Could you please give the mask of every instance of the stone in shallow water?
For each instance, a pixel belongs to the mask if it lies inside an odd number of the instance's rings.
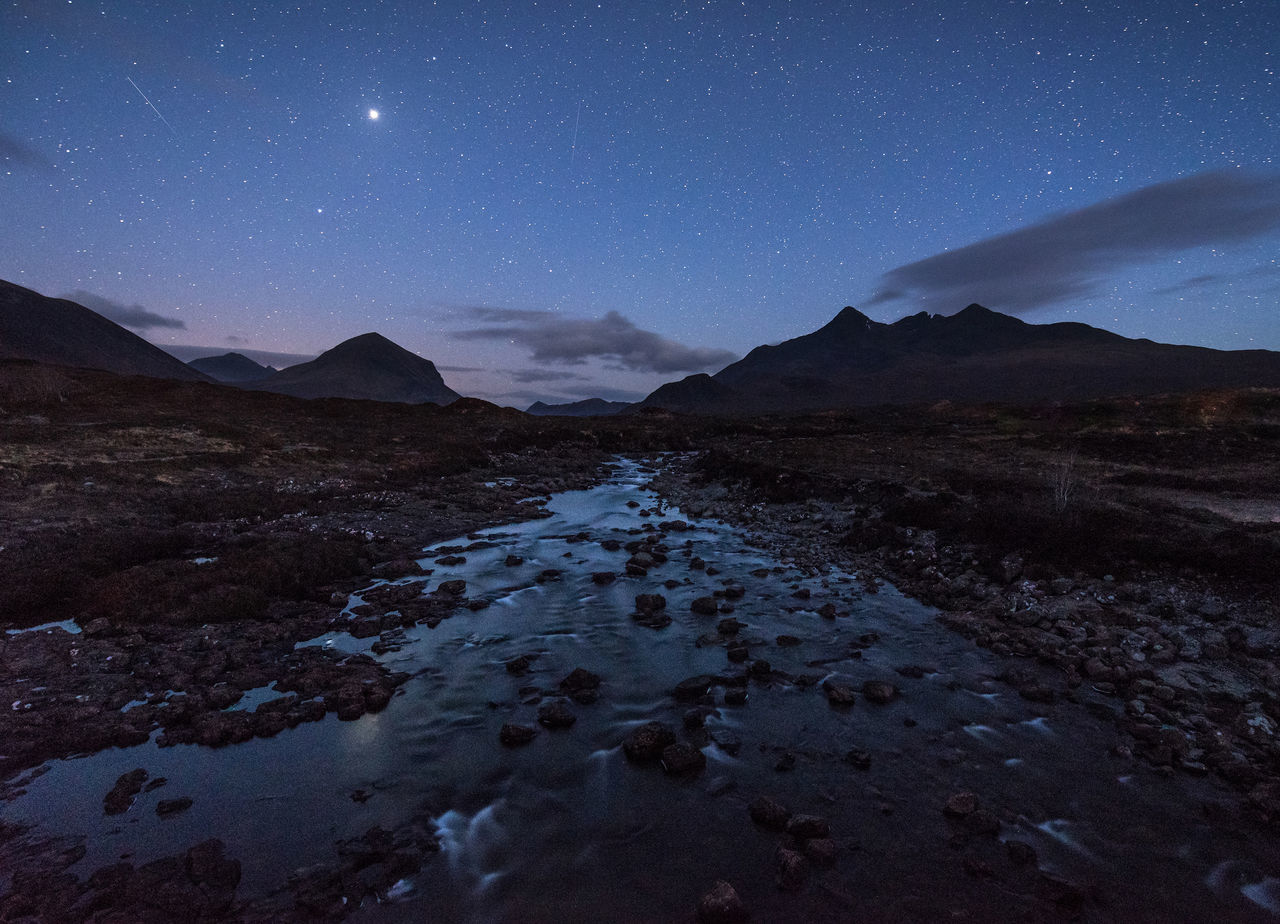
[[[819,816],[800,814],[791,817],[786,826],[787,833],[799,840],[803,840],[829,837],[830,832],[827,821]]]
[[[699,900],[697,912],[699,921],[703,924],[741,924],[749,919],[749,914],[743,902],[731,884],[722,880],[716,882],[715,887]]]
[[[870,702],[880,704],[886,704],[896,698],[897,690],[893,684],[886,681],[874,680],[869,680],[863,683],[862,691],[865,698]]]
[[[947,800],[943,809],[944,814],[954,817],[963,817],[972,813],[977,809],[978,801],[976,794],[965,791],[952,794]]]
[[[750,814],[754,822],[768,829],[780,831],[784,830],[791,817],[791,812],[778,801],[767,795],[762,794],[752,801],[748,806]]]
[[[663,749],[661,758],[664,771],[671,775],[693,775],[701,772],[706,767],[706,758],[702,751],[686,741],[669,745]]]
[[[508,746],[517,746],[526,744],[532,741],[538,732],[534,727],[507,723],[502,726],[499,736],[501,743]]]
[[[169,800],[160,800],[156,807],[155,811],[158,816],[164,817],[176,814],[185,810],[193,804],[193,800],[189,797],[180,797]]]
[[[623,742],[623,750],[628,759],[638,762],[648,762],[656,760],[661,756],[665,748],[675,743],[676,739],[674,731],[665,724],[653,721],[633,729]]]
[[[785,891],[798,891],[803,887],[808,871],[808,863],[803,855],[786,847],[779,847],[776,854],[776,860],[778,869],[777,880],[778,887]]]
[[[545,727],[554,729],[559,728],[570,728],[576,721],[576,716],[568,709],[567,704],[562,701],[557,701],[539,706],[537,717],[538,722]]]
[[[709,675],[697,675],[680,681],[672,691],[672,695],[679,701],[693,701],[697,700],[707,693],[714,681],[713,677]]]
[[[691,604],[691,611],[696,614],[701,615],[715,615],[718,611],[719,604],[715,597],[711,596],[703,596],[693,600]]]

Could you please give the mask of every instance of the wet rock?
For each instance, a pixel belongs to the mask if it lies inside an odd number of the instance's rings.
[[[779,847],[775,855],[775,859],[778,870],[776,880],[778,887],[785,891],[799,891],[804,885],[808,872],[808,863],[804,856],[796,851],[785,847]]]
[[[579,704],[587,705],[596,702],[599,697],[599,688],[602,682],[600,676],[581,668],[576,668],[560,682],[559,689]]]
[[[603,539],[600,543],[601,548],[607,551],[617,551],[621,549],[621,543],[618,539]]]
[[[977,809],[964,817],[964,827],[968,833],[981,836],[996,836],[1001,828],[1001,823],[995,814],[985,809]]]
[[[516,567],[524,564],[524,559],[521,557],[513,554],[505,557],[504,564],[507,567]]]
[[[505,723],[500,730],[499,739],[503,745],[514,747],[527,744],[535,738],[537,730],[531,726]]]
[[[798,814],[791,817],[786,826],[787,833],[798,840],[829,837],[830,833],[827,821],[819,816],[803,814]]]
[[[710,736],[712,740],[718,748],[731,756],[736,756],[740,751],[742,742],[734,733],[726,729],[721,728],[713,731]]]
[[[801,644],[801,640],[797,637],[791,635],[783,634],[777,636],[775,641],[778,647],[795,647]]]
[[[662,611],[655,612],[637,612],[632,615],[632,620],[641,626],[652,629],[661,629],[670,625],[673,620],[668,614]]]
[[[749,657],[749,650],[747,645],[742,642],[735,642],[727,647],[726,652],[728,660],[733,663],[741,663],[747,661]]]
[[[702,751],[688,742],[677,742],[662,749],[661,760],[664,771],[671,775],[694,775],[703,771],[706,765],[706,758]]]
[[[748,669],[749,674],[757,678],[766,678],[771,674],[772,670],[770,662],[765,659],[761,658],[753,662]]]
[[[779,758],[774,768],[776,772],[788,772],[793,770],[796,764],[797,759],[795,754],[790,751],[785,751]]]
[[[714,888],[699,900],[697,911],[698,919],[703,924],[741,924],[749,919],[748,911],[734,888],[727,882],[721,880],[716,882]]]
[[[837,615],[837,609],[834,603],[829,602],[820,607],[817,612],[819,616],[825,619],[834,620]]]
[[[874,680],[867,680],[862,687],[863,696],[870,702],[878,704],[887,704],[897,697],[897,689],[893,684],[886,681]]]
[[[830,838],[816,838],[805,841],[803,848],[804,855],[814,866],[826,868],[834,866],[837,858],[838,850],[837,842]]]
[[[1011,862],[1016,866],[1027,866],[1035,864],[1038,860],[1037,852],[1029,843],[1018,840],[1008,840],[1006,844],[1006,851]]]
[[[689,562],[689,568],[692,570],[703,570],[707,567],[707,563],[701,557],[693,556]]]
[[[726,688],[724,694],[724,701],[726,705],[735,706],[745,705],[748,698],[748,694],[746,689],[742,687],[733,687],[731,688]]]
[[[922,679],[929,671],[925,668],[921,666],[912,664],[914,665],[905,665],[894,668],[895,672],[904,677],[911,679]]]
[[[656,612],[666,608],[667,602],[665,597],[659,594],[640,594],[635,596],[635,607],[638,612],[647,614]]]
[[[720,635],[727,636],[736,636],[746,625],[735,618],[731,617],[720,620],[717,624],[717,631]]]
[[[785,830],[791,817],[791,812],[778,801],[767,795],[762,794],[754,799],[748,807],[752,820],[756,823],[771,830],[781,831]]]
[[[863,770],[869,770],[871,765],[871,755],[868,751],[857,748],[851,748],[844,756],[843,760],[858,769]]]
[[[576,721],[576,717],[568,708],[566,703],[562,701],[556,701],[551,703],[540,705],[537,714],[538,723],[549,729],[561,729],[571,727]]]
[[[624,753],[629,760],[642,763],[655,761],[660,758],[667,747],[676,743],[675,732],[668,726],[655,720],[633,729],[627,736],[623,743]]]
[[[707,694],[716,679],[709,675],[698,675],[681,680],[673,689],[672,694],[675,699],[682,702],[695,701]]]
[[[441,583],[436,589],[437,593],[449,596],[458,597],[465,593],[467,584],[465,580],[461,579],[453,579]]]
[[[1080,887],[1066,880],[1046,872],[1042,872],[1036,884],[1036,894],[1041,898],[1056,905],[1065,911],[1076,912],[1080,910],[1084,903],[1084,892]]]
[[[532,663],[533,656],[526,654],[522,654],[505,662],[505,668],[507,672],[515,676],[522,676],[529,671]]]
[[[823,683],[823,689],[829,703],[837,707],[848,707],[853,705],[856,701],[855,693],[850,686],[828,680]]]
[[[964,817],[970,815],[977,809],[978,801],[977,795],[971,792],[964,791],[952,794],[947,800],[943,809],[944,814],[953,817]]]
[[[553,582],[561,580],[562,573],[559,569],[549,568],[543,570],[536,576],[535,581],[540,584],[544,583]]]
[[[592,582],[597,585],[602,586],[612,584],[616,579],[616,572],[608,571],[603,572],[596,572],[592,574]]]
[[[435,560],[435,564],[446,567],[450,567],[458,565],[465,564],[467,560],[464,556],[456,555],[447,555]]]
[[[708,616],[717,615],[719,604],[716,598],[712,596],[703,596],[693,600],[691,604],[691,610],[694,614]]]
[[[148,777],[148,772],[144,769],[138,768],[120,776],[112,788],[104,798],[104,813],[108,815],[121,814],[129,808],[135,798],[141,791],[144,783]]]
[[[158,816],[165,817],[179,813],[186,810],[193,804],[193,800],[189,797],[180,797],[175,799],[165,800],[160,800],[157,805],[155,811]]]

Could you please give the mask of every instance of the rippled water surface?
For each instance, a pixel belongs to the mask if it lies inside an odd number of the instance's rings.
[[[657,507],[642,466],[626,461],[602,487],[552,499],[553,517],[485,532],[461,565],[433,565],[439,553],[425,551],[426,592],[443,580],[465,578],[468,598],[490,601],[488,608],[406,631],[410,642],[380,659],[413,675],[385,711],[346,723],[331,716],[272,737],[221,749],[143,746],[54,763],[3,814],[53,833],[85,836],[89,851],[73,872],[84,874],[124,856],[139,864],[216,835],[243,864],[242,898],[270,893],[296,868],[335,860],[335,840],[414,823],[436,830],[443,849],[378,903],[360,909],[360,920],[690,920],[697,898],[719,879],[732,881],[758,920],[933,920],[963,908],[973,920],[1010,917],[1033,882],[989,849],[990,877],[963,868],[973,850],[958,843],[940,810],[949,792],[969,788],[1006,821],[1001,836],[1032,843],[1043,867],[1094,889],[1085,917],[1098,920],[1270,920],[1280,905],[1275,845],[1257,835],[1213,832],[1199,803],[1224,796],[1206,780],[1169,779],[1107,756],[1116,734],[1077,707],[1035,707],[989,679],[999,668],[986,653],[935,623],[934,612],[886,587],[869,594],[853,574],[805,574],[721,524],[705,520],[664,538],[670,560],[648,574],[598,586],[592,572],[622,572],[628,553],[603,549],[600,540],[641,538],[647,525],[682,516]],[[745,705],[724,706],[722,686],[702,731],[686,732],[671,688],[690,675],[742,672],[713,638],[720,617],[693,615],[690,602],[732,583],[746,590],[733,605],[751,656],[803,682],[752,682]],[[753,825],[745,805],[760,792],[827,819],[843,850],[833,870],[816,871],[800,894],[781,894],[774,883],[776,836]],[[703,749],[708,767],[691,780],[628,763],[618,746],[631,728],[657,718]],[[536,725],[537,705],[557,698],[558,681],[580,666],[603,677],[598,703],[570,706],[578,720],[570,730],[542,730],[524,747],[504,748],[497,737],[504,722]],[[120,774],[139,765],[169,782],[121,816],[103,817],[102,798]],[[821,680],[860,684],[867,679],[891,679],[903,694],[889,705],[828,706]],[[632,621],[636,593],[664,593],[673,624],[657,631]],[[182,794],[195,799],[188,811],[160,820],[153,802]],[[309,642],[365,651],[373,641],[336,634]],[[870,770],[857,769],[842,758],[853,747],[870,752]],[[504,662],[534,654],[530,673],[514,677]],[[908,664],[927,669],[917,680],[893,671]],[[778,647],[779,634],[797,636],[800,646]],[[835,620],[817,614],[829,602],[838,608]],[[547,568],[563,572],[559,580],[537,580]],[[276,694],[264,689],[248,707]],[[690,569],[696,555],[711,567]]]

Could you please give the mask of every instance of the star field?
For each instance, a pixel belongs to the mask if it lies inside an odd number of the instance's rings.
[[[1074,213],[1161,184],[1224,171],[1256,179],[1266,208],[1276,193],[1279,7],[1271,0],[1089,2],[1042,0],[878,2],[532,3],[198,4],[194,3],[9,2],[0,13],[0,276],[52,295],[84,291],[185,325],[133,328],[158,343],[313,354],[372,329],[435,361],[455,389],[508,403],[638,396],[705,363],[816,329],[849,303],[880,319],[964,308],[888,284],[902,267]],[[971,298],[1038,322],[1073,319],[1132,336],[1221,347],[1280,349],[1280,212],[1265,211],[1253,233],[1127,250],[1034,305],[1000,305],[978,284]],[[548,357],[531,346],[530,324],[542,334],[570,328],[581,335],[581,351]],[[522,312],[510,338],[475,335],[497,312]],[[650,352],[627,351],[640,334]]]

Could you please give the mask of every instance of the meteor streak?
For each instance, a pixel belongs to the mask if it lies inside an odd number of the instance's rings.
[[[142,97],[146,103],[161,120],[176,138],[177,134],[172,126],[159,111],[146,95],[131,78],[127,76],[126,79]]]

